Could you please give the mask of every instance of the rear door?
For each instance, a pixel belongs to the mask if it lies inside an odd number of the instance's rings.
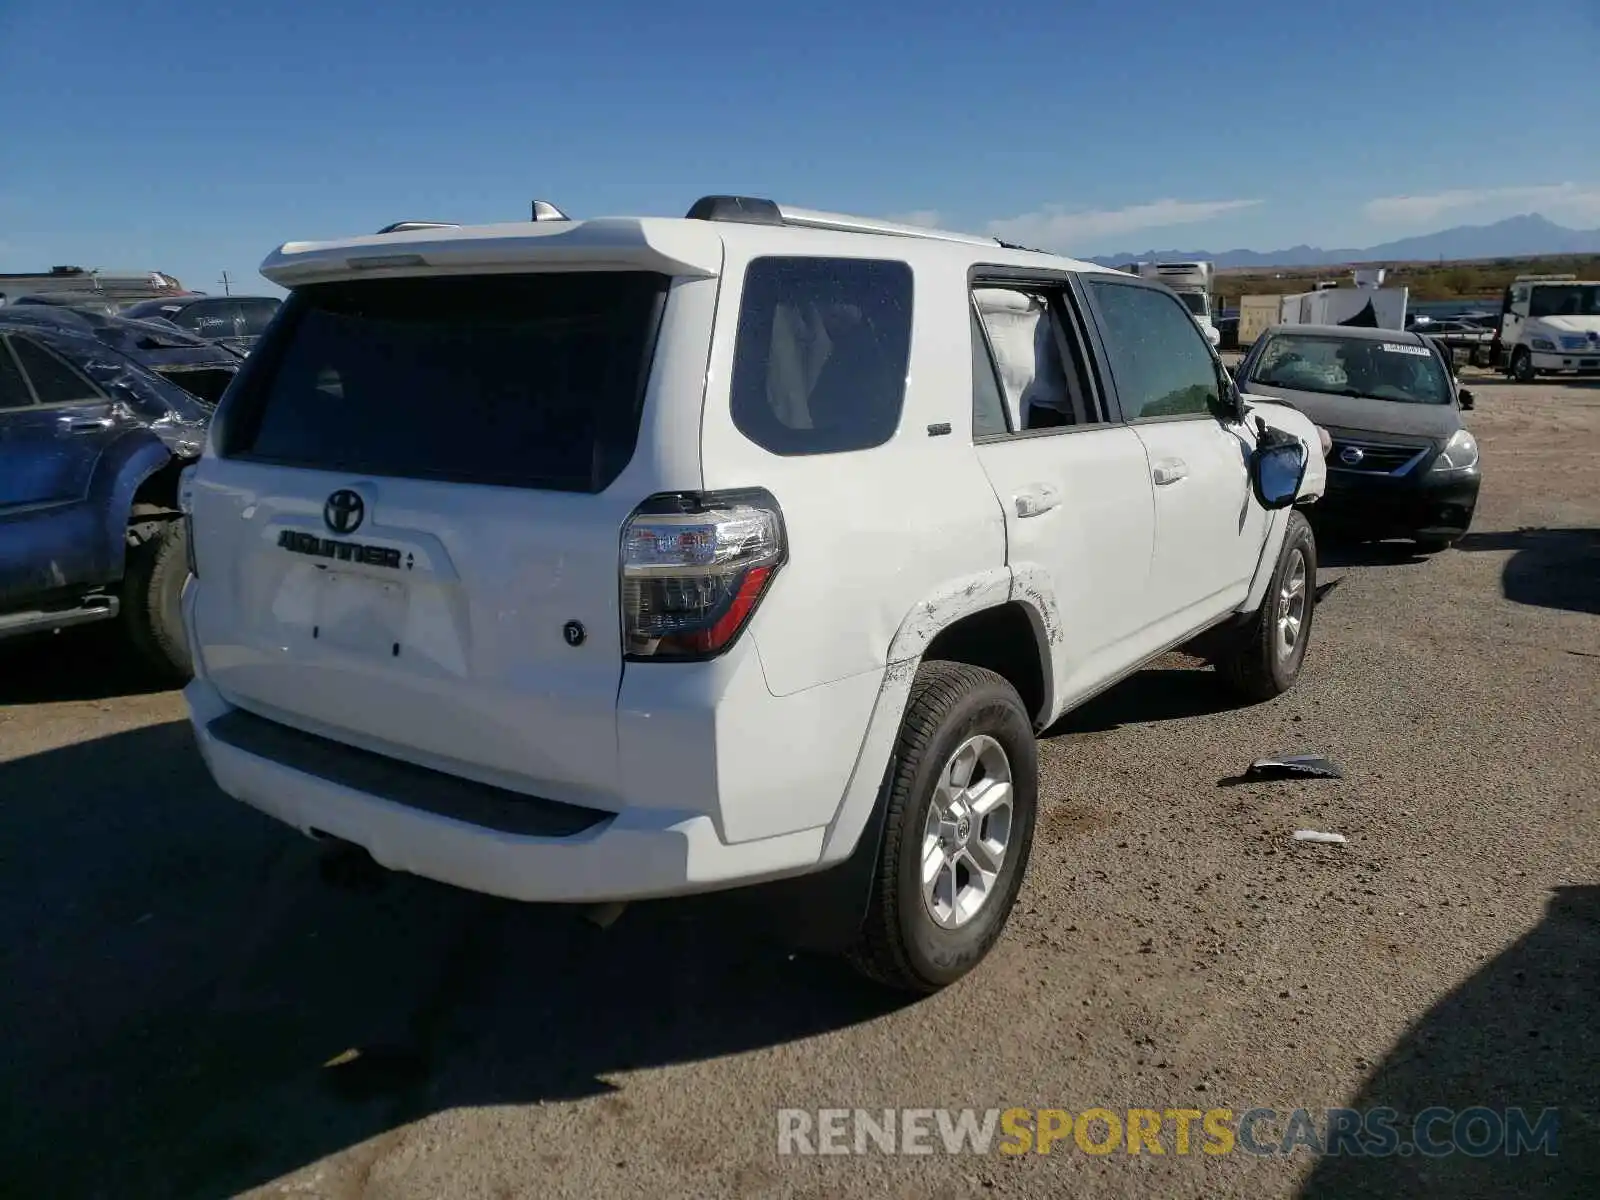
[[[619,550],[622,525],[638,502],[658,489],[698,487],[697,459],[680,461],[635,451],[645,414],[664,401],[652,378],[678,381],[698,405],[716,286],[636,270],[465,278],[435,277],[319,284],[299,289],[247,365],[216,420],[213,449],[196,469],[193,505],[197,566],[194,625],[205,671],[226,700],[293,726],[440,769],[574,803],[607,807],[614,796],[615,706],[620,679]],[[700,359],[683,364],[668,347],[698,346]],[[659,330],[664,361],[652,375]]]
[[[1245,598],[1268,531],[1267,514],[1252,497],[1247,464],[1253,441],[1243,427],[1222,412],[1224,370],[1182,303],[1168,290],[1119,276],[1095,274],[1083,277],[1121,410],[1146,451],[1156,510],[1155,550],[1145,608],[1155,642],[1168,643],[1237,607]]]
[[[1056,599],[1062,636],[1052,648],[1056,713],[1138,661],[1145,589],[1150,569],[1155,522],[1146,456],[1138,435],[1119,420],[1088,366],[1081,319],[1066,278],[1021,278],[979,276],[973,290],[974,437],[978,455],[1005,513],[1009,563],[1022,588],[1036,583]]]
[[[101,537],[97,526],[85,526],[83,514],[94,470],[105,448],[122,431],[107,396],[65,359],[30,336],[15,334],[0,339],[0,518],[8,549],[0,558],[0,601],[89,582],[99,555]]]

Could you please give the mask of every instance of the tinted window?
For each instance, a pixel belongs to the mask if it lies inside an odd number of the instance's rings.
[[[278,302],[262,301],[242,301],[239,306],[241,314],[240,335],[254,338],[264,332],[278,308]]]
[[[25,380],[16,366],[4,339],[0,339],[0,410],[28,407],[32,405],[33,401]]]
[[[632,456],[666,277],[633,271],[492,277],[407,279],[316,285],[297,290],[226,404],[225,451],[292,465],[367,474],[599,492],[618,475]]]
[[[973,437],[992,436],[1008,432],[1005,404],[979,319],[974,310],[971,321],[973,388]]]
[[[18,359],[31,382],[39,403],[49,405],[99,400],[101,398],[93,387],[66,364],[44,348],[25,338],[13,337],[12,344]]]
[[[884,444],[898,427],[908,362],[912,311],[912,276],[909,266],[899,262],[768,256],[751,262],[745,277],[730,392],[731,415],[743,435],[776,455],[804,455],[859,450]]]
[[[1089,285],[1099,306],[1108,356],[1116,380],[1124,418],[1130,420],[1183,416],[1211,412],[1219,401],[1219,383],[1216,365],[1205,339],[1185,307],[1169,292],[1090,278]]]
[[[204,338],[212,339],[238,336],[239,306],[232,302],[204,302],[187,306],[170,319],[181,328],[187,329]]]

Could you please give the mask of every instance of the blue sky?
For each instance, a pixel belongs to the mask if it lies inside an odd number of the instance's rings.
[[[814,207],[932,221],[1085,255],[1173,247],[1355,246],[1534,210],[1575,227],[1600,224],[1600,0],[1547,0],[1533,8],[1483,0],[1058,4],[983,8],[967,3],[648,4],[635,0],[560,5],[389,3],[346,15],[298,0],[194,7],[136,1],[0,0],[0,272],[63,264],[167,271],[205,291],[228,269],[238,290],[268,290],[255,268],[281,241],[369,232],[395,219],[521,220],[532,197],[553,199],[571,214],[682,213],[699,194],[732,190]]]

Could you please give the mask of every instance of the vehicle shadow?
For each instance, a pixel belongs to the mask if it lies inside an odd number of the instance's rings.
[[[1143,669],[1107,691],[1065,714],[1040,736],[1046,738],[1112,731],[1126,725],[1185,719],[1231,711],[1247,706],[1230,692],[1215,671],[1197,663],[1175,657],[1168,660],[1175,665]]]
[[[237,1194],[418,1118],[454,1107],[558,1101],[617,1090],[612,1073],[748,1051],[872,1020],[906,1003],[831,961],[793,956],[760,940],[733,895],[634,907],[604,931],[565,908],[515,905],[384,872],[377,886],[333,888],[321,880],[324,849],[215,791],[183,722],[171,722],[0,764],[0,978],[0,1019],[11,1032],[0,1055],[0,1161],[7,1163],[7,1195],[139,1197]]]
[[[1526,605],[1600,615],[1600,529],[1570,528],[1532,528],[1507,532],[1469,533],[1457,542],[1456,549],[1469,552],[1514,551],[1502,573],[1502,591],[1506,599]]]
[[[1318,569],[1407,565],[1425,562],[1429,556],[1418,553],[1416,544],[1404,541],[1359,541],[1324,528],[1315,528],[1318,544]]]
[[[154,693],[169,689],[172,683],[158,680],[134,656],[121,637],[113,621],[82,628],[0,642],[0,706],[71,701],[88,701]]]
[[[1401,1116],[1395,1128],[1409,1141],[1414,1116],[1434,1105],[1459,1111],[1481,1106],[1501,1111],[1520,1106],[1534,1128],[1545,1109],[1559,1109],[1555,1153],[1384,1157],[1341,1156],[1320,1158],[1302,1188],[1301,1200],[1333,1200],[1347,1196],[1456,1198],[1500,1196],[1593,1197],[1600,1175],[1600,1043],[1594,1032],[1595,997],[1600,995],[1600,886],[1556,888],[1541,923],[1434,1007],[1397,1044],[1350,1105],[1358,1110],[1388,1106]],[[1444,1121],[1425,1130],[1435,1141],[1450,1137],[1451,1122]],[[1484,1138],[1486,1126],[1466,1136]]]

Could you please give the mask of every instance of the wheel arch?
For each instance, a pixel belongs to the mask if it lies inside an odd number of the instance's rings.
[[[98,554],[104,577],[110,580],[120,579],[124,571],[127,529],[134,516],[136,500],[142,495],[160,495],[165,482],[162,471],[178,461],[164,442],[148,429],[141,428],[117,440],[102,453],[91,487],[91,502],[99,515]],[[176,497],[176,472],[173,468],[174,505]],[[158,480],[147,489],[146,485],[153,479]]]
[[[996,671],[1017,687],[1037,726],[1052,718],[1054,677],[1050,649],[1059,625],[1047,597],[1016,585],[1009,567],[1000,567],[948,581],[909,610],[891,642],[884,677],[856,762],[839,808],[825,835],[822,863],[835,864],[858,851],[858,844],[871,840],[875,853],[882,784],[917,669],[929,657],[944,656]]]
[[[883,679],[855,764],[835,816],[826,831],[817,872],[760,888],[764,901],[786,912],[807,912],[802,931],[788,924],[798,943],[814,949],[838,949],[851,940],[864,915],[883,833],[886,812],[884,783],[917,670],[924,661],[943,656],[996,671],[1017,687],[1036,724],[1052,719],[1054,675],[1050,650],[1060,636],[1055,607],[1048,596],[1001,567],[946,582],[909,610],[892,639]]]

